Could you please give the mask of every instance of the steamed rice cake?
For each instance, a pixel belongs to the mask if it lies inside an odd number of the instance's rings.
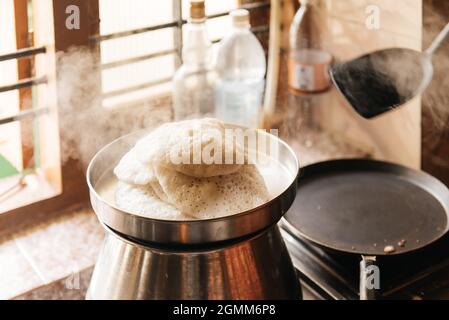
[[[224,139],[225,129],[230,127],[215,119],[200,119],[164,124],[142,139],[121,159],[114,172],[120,182],[117,189],[115,199],[118,206],[128,212],[152,218],[169,220],[208,219],[226,216],[249,210],[261,205],[269,200],[269,194],[263,178],[254,164],[236,163],[229,164],[223,163],[207,163],[203,161],[192,163],[192,159],[187,163],[173,163],[173,152],[189,149],[199,145],[202,150],[211,143],[216,143],[222,157],[231,157],[235,160],[238,156],[245,158],[244,148],[233,141]],[[194,136],[196,131],[201,131],[201,135]]]

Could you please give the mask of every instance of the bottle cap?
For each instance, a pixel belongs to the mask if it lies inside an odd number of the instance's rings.
[[[206,19],[205,10],[205,1],[203,0],[190,0],[190,17],[193,22],[200,22],[205,20]]]
[[[249,15],[249,11],[244,9],[238,9],[230,12],[230,15],[232,19],[232,24],[237,27],[250,27]]]

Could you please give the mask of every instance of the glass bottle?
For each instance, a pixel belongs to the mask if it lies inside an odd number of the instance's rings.
[[[182,57],[183,63],[175,73],[173,80],[173,102],[174,116],[175,120],[179,120],[212,115],[214,111],[213,104],[213,96],[214,74],[212,69],[213,59],[212,43],[209,39],[205,23],[206,20],[204,0],[190,0],[190,17],[188,23],[184,26],[185,30],[184,44],[182,50]]]
[[[332,56],[326,49],[326,39],[328,27],[327,20],[328,12],[326,6],[326,0],[300,0],[300,6],[294,17],[290,28],[289,39],[288,70],[288,81],[289,89],[297,94],[307,94],[321,92],[325,91],[330,88],[331,84],[329,73],[329,68],[332,62]]]

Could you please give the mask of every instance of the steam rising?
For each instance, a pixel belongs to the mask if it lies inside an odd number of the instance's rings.
[[[101,87],[98,56],[87,49],[72,49],[67,52],[58,54],[59,71],[58,76],[59,86],[58,84],[59,98],[58,105],[61,141],[61,152],[63,162],[73,159],[79,160],[84,168],[97,151],[106,144],[123,135],[142,128],[151,128],[170,120],[171,116],[170,101],[168,97],[150,101],[139,105],[113,109],[109,109],[102,106]]]
[[[449,53],[448,55],[449,46],[446,44],[436,53],[433,59],[434,69],[433,79],[428,88],[423,95],[423,114],[425,122],[425,126],[424,139],[436,143],[438,139],[443,138],[443,134],[449,125],[449,85],[447,79],[447,70],[449,70]],[[436,1],[428,0],[424,2],[424,9],[426,14],[424,14],[424,48],[428,47],[434,38],[442,29],[449,20],[449,3],[446,1]]]
[[[371,118],[396,107],[401,106],[420,94],[427,85],[432,73],[432,67],[430,63],[430,59],[425,58],[419,51],[397,48],[393,48],[374,52],[351,61],[335,66],[332,72],[335,83],[351,104],[360,114],[367,118]]]
[[[58,103],[61,135],[62,158],[64,162],[71,158],[79,160],[83,166],[87,165],[93,155],[103,146],[121,135],[143,128],[151,128],[171,119],[170,99],[168,97],[137,106],[111,110],[103,107],[101,100],[101,80],[98,69],[99,65],[96,55],[85,49],[73,49],[68,52],[60,54],[58,58],[60,65],[58,90],[60,99]],[[449,68],[449,57],[446,45],[433,59],[434,67],[434,76],[432,81],[423,96],[423,113],[428,122],[426,126],[426,132],[433,140],[449,124],[449,86],[445,76]],[[424,1],[425,6],[432,7],[432,14],[424,14],[424,38],[429,40],[424,44],[425,49],[448,20],[445,8],[449,5],[436,1]],[[273,116],[273,123],[282,124],[282,136],[295,136],[304,123],[298,119],[311,117],[299,113],[300,108],[289,108],[289,110],[283,110],[282,121]],[[287,91],[283,86],[278,105],[292,105],[286,101]],[[405,73],[408,68],[403,68]]]

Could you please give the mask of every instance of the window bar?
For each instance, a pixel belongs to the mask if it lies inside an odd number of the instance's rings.
[[[46,53],[46,48],[44,47],[39,47],[35,48],[24,48],[19,50],[15,52],[2,55],[0,55],[0,62],[15,59],[25,58],[28,57],[43,53]]]
[[[136,29],[103,35],[96,35],[91,37],[91,41],[95,42],[99,42],[118,38],[130,36],[137,34],[168,28],[173,27],[177,27],[180,21],[173,21],[167,23]],[[265,2],[260,2],[242,5],[240,8],[250,10],[254,10],[258,9],[267,8],[271,5],[269,1],[263,1]],[[227,15],[230,13],[228,11],[207,16],[208,19],[211,19]],[[185,24],[187,21],[182,18],[182,24]]]
[[[270,7],[270,3],[269,1],[266,1],[262,2],[257,2],[246,4],[239,6],[240,9],[245,9],[250,11],[258,9],[268,8]],[[207,16],[207,19],[212,19],[221,17],[225,16],[229,14],[229,11],[225,12],[222,12],[210,15]]]
[[[9,197],[21,190],[26,184],[25,179],[24,180],[25,176],[23,172],[22,172],[19,177],[17,181],[10,186],[9,186],[4,190],[0,190],[0,201],[6,200]]]
[[[171,76],[154,81],[144,83],[122,89],[117,90],[104,93],[101,97],[104,99],[120,95],[139,90],[149,88],[149,87],[170,82],[172,80]],[[168,54],[177,52],[175,48],[171,50],[167,50],[152,54],[148,55],[131,58],[105,64],[102,65],[102,69],[111,68],[147,59]],[[252,28],[250,29],[255,33],[261,33],[268,32],[269,27],[265,25]],[[220,38],[212,40],[212,43],[217,43],[222,39]]]
[[[265,33],[269,31],[269,26],[267,25],[261,25],[263,26],[251,27],[251,30],[254,34]],[[214,39],[213,38],[212,43],[217,43],[221,41],[221,38],[217,38],[219,39]]]
[[[145,55],[124,59],[112,62],[102,64],[101,67],[103,69],[115,68],[120,66],[138,62],[158,57],[170,54],[176,53],[180,54],[182,50],[182,44],[180,46],[174,49],[170,49],[157,52]],[[269,26],[263,25],[264,26],[259,26],[251,28],[252,32],[256,34],[260,33],[269,32]],[[221,38],[212,40],[213,44],[219,42]]]
[[[252,26],[251,31],[256,34],[262,33],[265,33],[269,31],[269,26],[267,25],[263,25],[259,26],[253,27]]]
[[[47,79],[44,75],[44,77],[36,78],[29,78],[21,80],[20,80],[16,83],[10,85],[0,86],[0,93],[3,92],[30,87],[36,85],[47,83]]]
[[[171,49],[167,50],[161,51],[158,52],[140,56],[124,59],[112,62],[102,64],[101,67],[102,69],[106,69],[118,67],[124,65],[138,62],[158,57],[174,53],[178,52],[177,51],[176,49]]]
[[[174,31],[174,46],[177,54],[177,58],[175,58],[175,69],[177,69],[180,65],[182,61],[182,52],[183,36],[182,27],[184,22],[182,18],[182,0],[173,0],[173,15],[178,24],[176,29]]]
[[[18,121],[29,118],[34,118],[40,116],[49,112],[49,108],[38,108],[36,109],[32,109],[23,111],[14,115],[5,117],[4,118],[0,118],[0,125],[2,125],[13,122]]]
[[[143,83],[129,87],[108,92],[104,93],[103,92],[102,98],[104,99],[116,96],[125,94],[127,93],[136,91],[148,88],[153,86],[170,82],[173,79],[170,77],[166,77],[168,78],[164,78],[153,81]]]
[[[91,41],[95,42],[99,42],[114,39],[130,36],[137,34],[153,31],[154,31],[166,28],[175,27],[178,25],[178,21],[173,21],[175,22],[171,22],[163,24],[151,26],[148,27],[131,30],[118,32],[105,35],[96,35],[91,38]]]

